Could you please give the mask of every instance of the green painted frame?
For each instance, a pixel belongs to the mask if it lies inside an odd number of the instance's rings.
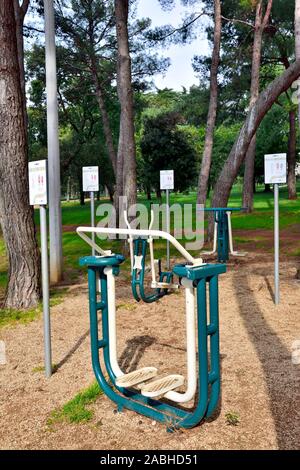
[[[104,271],[107,266],[114,266],[114,275],[118,275],[120,265],[125,259],[120,254],[106,257],[95,257],[91,256],[80,259],[80,265],[88,268],[91,350],[93,370],[97,380],[104,393],[117,405],[119,412],[126,408],[163,423],[171,430],[175,428],[191,428],[199,424],[203,418],[211,416],[215,410],[218,403],[220,391],[219,327],[218,322],[218,275],[226,271],[226,265],[206,265],[198,267],[179,265],[175,266],[173,272],[180,277],[185,277],[192,280],[197,290],[197,310],[198,342],[200,346],[198,354],[198,398],[194,409],[190,411],[171,405],[164,401],[150,399],[131,389],[123,389],[116,386],[116,378],[112,370],[110,362],[109,349],[108,307],[107,296],[107,277]],[[98,311],[102,311],[102,337],[99,341],[98,320]],[[208,371],[208,350],[207,345],[208,337],[211,337],[210,360],[211,367]],[[209,307],[209,323],[207,323],[207,285],[209,285],[210,300]],[[101,366],[99,350],[103,349],[104,370],[107,370],[108,380]],[[100,279],[101,287],[101,299],[98,301],[97,287],[98,279]]]

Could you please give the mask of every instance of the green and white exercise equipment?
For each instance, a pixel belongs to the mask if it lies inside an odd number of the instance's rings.
[[[161,260],[154,258],[154,244],[153,235],[145,238],[139,237],[135,238],[130,232],[128,240],[130,251],[132,278],[131,285],[134,298],[138,301],[142,300],[147,303],[151,303],[156,301],[160,298],[179,288],[179,284],[173,284],[173,272],[166,271],[162,271],[161,266]],[[146,294],[145,287],[145,274],[147,271],[151,271],[151,288],[155,291],[150,294]],[[133,230],[132,229],[128,220],[127,212],[124,210],[124,219],[129,231]],[[149,231],[152,229],[154,221],[154,213],[151,209],[151,219],[149,227]],[[150,266],[146,266],[146,258],[148,250],[149,245],[150,262]],[[158,273],[156,272],[156,268],[158,268]]]
[[[104,393],[118,406],[118,410],[129,409],[166,424],[167,428],[171,430],[177,427],[190,428],[195,426],[204,418],[210,417],[216,409],[219,400],[220,388],[219,326],[218,311],[218,276],[226,271],[225,264],[203,264],[202,259],[195,259],[171,234],[157,230],[150,230],[80,227],[77,230],[78,235],[94,248],[98,256],[88,256],[80,259],[80,265],[88,267],[91,347],[93,369],[97,380]],[[128,373],[122,370],[118,362],[117,347],[116,312],[115,287],[121,264],[125,260],[124,256],[103,249],[95,243],[89,235],[93,234],[122,235],[150,240],[150,253],[151,251],[151,239],[158,237],[169,241],[185,260],[185,263],[175,265],[171,273],[173,278],[177,277],[181,286],[185,291],[187,377],[175,372],[168,376],[160,377],[156,364]],[[102,312],[102,335],[99,334],[98,312]],[[191,401],[195,401],[193,409],[177,406]],[[169,288],[159,282],[152,287],[156,289]],[[101,348],[103,352],[103,365],[100,356]],[[98,292],[98,282],[100,282],[101,292]]]

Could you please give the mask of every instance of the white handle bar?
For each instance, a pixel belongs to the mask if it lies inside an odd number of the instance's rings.
[[[170,242],[186,260],[194,265],[198,265],[202,264],[202,259],[197,259],[190,255],[187,251],[173,236],[166,232],[158,230],[127,229],[120,228],[84,227],[78,227],[77,230],[78,235],[87,243],[99,253],[104,256],[110,255],[113,253],[110,251],[106,251],[101,248],[95,243],[93,242],[91,238],[86,235],[88,233],[94,233],[110,235],[111,234],[133,236],[158,237],[165,239],[170,241]]]

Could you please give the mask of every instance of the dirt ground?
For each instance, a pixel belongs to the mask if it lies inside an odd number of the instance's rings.
[[[59,367],[50,380],[44,378],[43,372],[34,372],[35,368],[43,363],[43,341],[41,320],[0,330],[0,339],[5,340],[8,364],[0,367],[0,449],[245,449],[300,449],[300,365],[294,365],[291,359],[293,342],[300,339],[300,282],[295,280],[295,260],[281,262],[281,304],[276,308],[273,303],[272,280],[273,267],[269,258],[250,254],[248,258],[228,263],[228,272],[220,277],[220,327],[222,374],[222,396],[218,410],[212,419],[191,430],[167,433],[165,427],[133,412],[114,413],[116,406],[105,396],[101,396],[91,407],[95,412],[93,419],[86,424],[59,423],[50,428],[47,424],[51,411],[61,406],[94,381],[94,376],[91,368],[87,288],[85,283],[70,287],[70,291],[64,302],[52,309],[52,332],[53,362]],[[117,290],[118,302],[117,320],[119,340],[118,351],[122,368],[128,372],[144,365],[158,366],[160,373],[185,373],[184,306],[183,292],[166,297],[157,303],[149,305],[135,303],[124,280],[120,279]],[[225,415],[230,412],[238,413],[241,422],[236,426],[228,425]]]

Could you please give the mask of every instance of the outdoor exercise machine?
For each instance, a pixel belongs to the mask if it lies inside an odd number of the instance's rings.
[[[177,284],[173,284],[173,273],[170,271],[162,271],[161,266],[161,260],[154,257],[154,244],[153,237],[149,236],[145,238],[135,238],[129,233],[128,240],[130,252],[132,278],[131,285],[134,298],[138,301],[142,300],[147,303],[151,303],[155,301],[174,290],[178,289],[179,285]],[[150,269],[152,278],[151,287],[155,291],[150,294],[146,294],[145,289],[145,273]],[[128,220],[127,212],[124,210],[124,220],[130,232],[132,229]],[[154,213],[151,209],[151,219],[149,227],[149,231],[152,229],[154,221]],[[150,259],[150,266],[146,266],[147,249],[149,245]],[[158,275],[156,272],[156,267],[158,267]],[[158,282],[156,279],[158,276]]]
[[[213,255],[217,253],[218,257],[218,262],[222,263],[226,263],[229,259],[229,253],[233,256],[238,256],[243,257],[248,254],[245,252],[238,252],[233,249],[233,238],[232,231],[231,216],[232,212],[242,211],[244,208],[230,208],[207,208],[201,209],[207,212],[214,212],[214,228],[213,251],[207,251],[201,253],[204,255]]]
[[[157,230],[150,230],[80,227],[76,231],[99,255],[80,258],[80,265],[88,267],[91,348],[93,369],[97,380],[104,393],[116,404],[120,412],[125,408],[129,409],[166,424],[168,431],[178,427],[189,428],[196,426],[202,419],[212,415],[218,403],[220,391],[219,325],[218,312],[218,276],[226,271],[225,264],[203,264],[202,260],[193,258],[178,241],[169,233]],[[175,373],[166,377],[158,378],[158,371],[155,366],[145,367],[129,373],[123,372],[118,362],[117,349],[115,284],[121,265],[125,259],[122,255],[103,250],[89,237],[93,234],[126,235],[130,237],[147,238],[160,237],[170,242],[185,260],[184,264],[175,265],[171,275],[180,279],[180,286],[185,289],[186,323],[187,377]],[[179,403],[183,404],[194,400],[193,410],[175,406]],[[102,335],[99,334],[98,323],[98,312],[102,312]],[[103,350],[103,365],[99,354]],[[100,279],[101,293],[98,292],[98,283]],[[185,391],[181,391],[186,382]]]

